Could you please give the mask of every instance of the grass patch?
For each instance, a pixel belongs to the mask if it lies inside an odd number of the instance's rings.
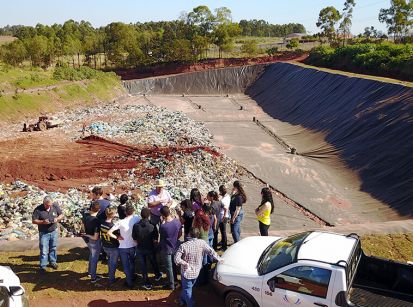
[[[413,261],[413,233],[408,234],[379,235],[370,235],[362,238],[362,247],[366,254],[369,255],[396,260],[402,262]]]
[[[84,104],[89,104],[98,100],[110,100],[117,96],[124,90],[118,76],[113,73],[106,73],[98,71],[93,71],[95,75],[91,75],[89,80],[71,81],[64,80],[60,81],[53,78],[53,72],[40,69],[22,68],[11,68],[4,65],[0,65],[0,85],[2,89],[0,92],[0,114],[4,120],[15,120],[24,117],[38,116],[42,112],[52,112],[66,106]],[[90,75],[92,69],[87,69],[82,73]],[[52,86],[52,88],[47,88],[47,86]]]
[[[109,295],[116,292],[125,291],[123,285],[123,281],[118,281],[109,291],[106,287],[107,279],[103,279],[95,284],[91,284],[88,277],[86,276],[87,268],[88,251],[87,248],[75,248],[70,250],[58,251],[58,257],[59,269],[55,271],[51,270],[44,276],[40,276],[37,272],[38,266],[38,251],[16,252],[0,253],[0,265],[4,265],[11,266],[13,270],[19,277],[30,299],[43,296],[59,298],[77,295],[82,292],[90,292],[92,291]],[[365,254],[392,259],[405,262],[413,260],[413,233],[409,234],[371,235],[362,237],[362,244]],[[107,276],[107,266],[100,263],[98,265],[98,275]],[[161,290],[160,283],[154,283],[154,290],[149,292],[166,293],[166,290]],[[141,296],[146,294],[146,291],[137,289],[135,290],[128,290],[128,294],[136,294]],[[119,262],[116,277],[125,278]],[[139,271],[138,263],[136,267]]]

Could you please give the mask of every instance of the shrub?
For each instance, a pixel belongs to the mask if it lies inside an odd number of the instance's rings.
[[[93,69],[86,66],[83,66],[79,68],[75,68],[66,66],[58,66],[60,67],[56,67],[53,74],[53,78],[57,80],[63,80],[76,81],[90,79],[96,79],[102,76],[104,73]]]
[[[278,52],[278,47],[272,47],[268,49],[267,48],[266,52],[269,56],[273,56],[277,54]]]
[[[310,64],[346,70],[354,72],[359,72],[405,79],[409,80],[413,80],[413,44],[396,44],[389,42],[381,43],[361,43],[334,48],[326,46],[320,46],[312,49],[306,62]]]

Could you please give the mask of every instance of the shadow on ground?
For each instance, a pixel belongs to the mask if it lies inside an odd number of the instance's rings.
[[[142,288],[143,282],[142,278],[138,276],[134,289],[130,290],[123,287],[124,275],[119,262],[116,275],[120,279],[112,286],[107,288],[107,265],[99,263],[97,273],[105,278],[93,285],[87,275],[88,257],[88,249],[78,247],[65,251],[58,251],[58,261],[59,267],[56,271],[48,268],[46,274],[39,274],[39,257],[37,251],[28,251],[23,255],[19,253],[4,253],[0,258],[0,266],[10,266],[17,275],[26,290],[31,306],[65,306],[69,305],[76,306],[175,306],[180,293],[180,287],[173,291],[162,290],[162,286],[166,281],[166,273],[164,279],[159,282],[152,281],[153,290],[147,291]],[[194,296],[199,306],[211,306],[211,301],[216,306],[223,306],[223,300],[217,296],[209,286],[194,288]],[[138,261],[136,265],[137,273],[140,273]]]

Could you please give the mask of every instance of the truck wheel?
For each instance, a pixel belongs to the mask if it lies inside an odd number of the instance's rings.
[[[253,303],[245,296],[242,294],[238,292],[230,292],[226,295],[225,299],[225,303],[226,307],[254,307]]]

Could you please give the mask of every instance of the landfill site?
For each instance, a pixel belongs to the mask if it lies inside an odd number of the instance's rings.
[[[229,186],[237,178],[244,183],[249,197],[242,226],[242,236],[259,234],[254,211],[260,201],[260,189],[267,185],[274,191],[276,208],[270,233],[274,234],[326,227],[360,232],[363,227],[367,229],[407,231],[412,228],[413,200],[411,189],[413,185],[412,140],[413,89],[402,85],[330,73],[287,63],[270,64],[226,68],[159,77],[124,81],[125,95],[117,99],[90,107],[65,110],[53,115],[61,121],[59,127],[42,131],[22,132],[21,125],[15,124],[1,134],[0,158],[0,241],[14,241],[38,238],[36,228],[31,222],[32,211],[48,192],[61,206],[65,215],[62,225],[62,236],[73,237],[79,231],[81,212],[90,204],[89,193],[92,186],[99,185],[116,198],[127,192],[138,209],[146,204],[146,197],[156,178],[163,178],[176,203],[189,196],[190,189],[196,187],[204,194],[222,184]]]

